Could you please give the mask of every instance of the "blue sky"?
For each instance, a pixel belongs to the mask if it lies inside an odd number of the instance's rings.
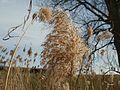
[[[1,45],[8,48],[9,50],[14,49],[16,43],[19,39],[19,37],[10,39],[6,41],[4,41],[2,40],[5,35],[6,35],[9,28],[16,26],[22,23],[24,19],[24,16],[27,15],[28,12],[27,12],[29,4],[29,0],[0,0],[0,45]],[[25,35],[20,44],[17,53],[21,53],[21,49],[22,51],[25,45],[28,50],[30,46],[31,46],[34,52],[39,52],[39,54],[42,50],[41,44],[45,41],[45,38],[47,34],[51,32],[52,28],[49,27],[51,26],[46,23],[40,22],[34,22],[34,24],[29,27],[26,34]],[[36,6],[34,2],[33,4],[32,11],[32,15],[35,11],[39,10],[40,7]],[[24,33],[20,30],[15,30],[17,31],[13,32],[13,35],[17,35],[21,36],[22,33]],[[37,64],[41,63],[39,62],[39,61],[35,63]],[[31,21],[27,22],[30,23],[30,22]]]
[[[29,3],[29,0],[0,0],[0,44],[1,44],[10,48],[14,47],[14,45],[19,38],[15,38],[5,41],[2,40],[2,39],[5,35],[10,27],[14,27],[14,26],[18,25],[23,22],[25,14],[26,15],[27,15],[27,11]],[[26,43],[26,45],[31,46],[32,43],[32,46],[38,49],[37,47],[41,47],[40,46],[43,42],[45,40],[45,36],[49,33],[50,33],[50,30],[48,30],[49,26],[44,23],[40,22],[42,23],[35,22],[34,24],[29,27],[28,31],[25,35],[25,36],[22,41],[21,44],[21,45],[25,45]],[[21,30],[17,30],[17,31],[12,34],[18,35],[21,35],[22,33],[22,31]],[[32,13],[35,13],[33,12],[39,9],[39,8],[33,4],[33,8]]]
[[[9,40],[5,41],[2,40],[2,39],[5,35],[10,27],[13,27],[22,23],[25,15],[27,15],[27,11],[29,3],[29,0],[0,0],[0,45],[2,45],[10,49],[13,49],[14,48],[16,43],[19,38],[13,38]],[[41,23],[37,22],[33,22],[35,23],[29,27],[27,32],[21,42],[19,46],[21,48],[18,52],[22,49],[23,49],[25,45],[29,48],[30,46],[34,47],[34,50],[40,52],[42,51],[41,45],[45,40],[45,36],[49,33],[50,33],[52,29],[48,24],[40,22]],[[33,4],[32,15],[35,11],[39,10],[40,7],[36,6],[35,3]],[[17,35],[21,35],[22,33],[22,31],[20,30],[18,30],[12,34]],[[102,65],[101,59],[100,61],[97,60],[98,65],[100,64]],[[97,68],[97,66],[95,66],[97,70],[95,71],[97,71],[101,68]]]

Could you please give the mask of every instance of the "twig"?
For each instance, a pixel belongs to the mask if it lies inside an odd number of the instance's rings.
[[[3,39],[3,40],[7,40],[11,38],[17,37],[18,36],[14,36],[10,35],[11,33],[23,25],[21,24],[14,27],[11,27],[8,31],[8,32]]]
[[[10,27],[12,28],[8,29],[8,33],[4,36],[3,40],[7,40],[11,38],[17,37],[19,36],[14,36],[10,35],[10,34],[19,28],[23,25],[22,30],[23,30],[26,24],[30,17],[32,6],[32,0],[30,0],[28,11],[27,17],[26,15],[24,18],[24,22],[23,23],[18,25],[14,27]]]
[[[19,45],[22,39],[27,31],[29,26],[31,25],[34,20],[32,20],[32,21],[28,26],[27,28],[26,26],[26,28],[22,35],[18,41],[13,53],[12,57],[11,55],[11,60],[8,70],[5,84],[5,90],[7,90],[8,80],[9,77],[12,64],[12,62],[15,56]],[[27,21],[29,18],[31,9],[28,14],[28,16]],[[32,3],[32,0],[30,0],[30,7]],[[23,29],[24,29],[24,28],[23,27]]]

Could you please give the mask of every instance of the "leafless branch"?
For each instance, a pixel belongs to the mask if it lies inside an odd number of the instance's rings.
[[[3,36],[3,40],[8,40],[8,39],[16,37],[17,36],[12,36],[11,33],[15,31],[17,29],[23,25],[21,23],[20,25],[13,27],[11,27],[8,31],[8,32],[5,36],[4,38]]]
[[[97,47],[97,46],[99,42],[97,42],[95,46],[95,50],[91,52],[92,53],[88,56],[90,56],[96,52],[97,51],[111,44],[114,44],[113,40],[112,42],[113,38],[114,37],[112,37],[109,43],[106,44],[98,48]]]
[[[8,29],[8,33],[3,37],[3,40],[7,40],[11,38],[17,37],[19,36],[12,36],[11,33],[13,32],[22,26],[23,26],[22,29],[23,30],[28,20],[29,20],[32,8],[32,0],[30,0],[28,12],[27,17],[25,15],[24,20],[25,21],[21,24],[14,27],[12,27]],[[26,17],[26,18],[25,19],[25,17]]]
[[[81,4],[80,3],[74,6],[75,7],[71,6],[73,7],[69,9],[65,9],[65,11],[68,10],[68,11],[72,11],[80,6]]]
[[[105,17],[108,18],[108,16],[104,13],[91,4],[85,0],[86,5],[87,4],[94,9],[100,13]]]
[[[87,2],[86,1],[82,2],[81,0],[76,0],[83,5],[85,5],[83,6],[87,9],[99,18],[103,21],[106,22],[106,20],[102,17],[104,16],[100,15],[93,10],[89,7]],[[97,8],[95,9],[99,12],[100,12]]]

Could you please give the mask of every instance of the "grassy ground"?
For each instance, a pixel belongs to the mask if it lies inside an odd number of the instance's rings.
[[[104,75],[106,76],[102,75],[80,75],[80,77],[78,78],[72,77],[74,78],[68,79],[68,81],[70,85],[70,90],[120,90],[120,75]],[[8,85],[7,90],[44,90],[44,85],[45,81],[42,70],[34,71],[32,71],[28,69],[12,68],[11,71],[8,82]],[[7,67],[5,70],[5,68],[0,70],[0,90],[4,90],[5,85],[5,81],[7,72]]]

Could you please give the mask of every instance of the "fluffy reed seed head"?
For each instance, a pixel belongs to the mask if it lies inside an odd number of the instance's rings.
[[[46,7],[47,8],[42,8],[40,9],[38,14],[39,20],[45,22],[49,22],[52,16],[52,10]]]
[[[88,35],[90,38],[93,34],[93,28],[94,27],[90,26],[88,28]]]
[[[58,12],[52,12],[56,14],[53,21],[54,21],[54,29],[48,36],[47,34],[47,38],[43,45],[42,45],[44,48],[41,54],[42,60],[41,59],[42,64],[46,66],[47,72],[46,70],[47,77],[46,82],[48,86],[45,87],[48,87],[46,90],[49,90],[49,87],[53,87],[59,87],[59,84],[67,77],[71,76],[77,71],[78,67],[82,62],[83,58],[83,55],[87,52],[88,48],[85,45],[83,41],[79,36],[77,29],[74,26],[70,19],[65,12],[61,12],[62,11]]]
[[[112,33],[108,31],[105,31],[101,33],[97,36],[97,41],[101,41],[99,40],[103,41],[112,37],[114,35]]]
[[[53,32],[48,35],[47,38],[46,42],[43,44],[44,48],[43,52],[42,53],[42,62],[48,62],[49,68],[56,64],[57,67],[55,68],[59,68],[60,71],[60,65],[62,67],[64,67],[64,69],[61,69],[61,71],[67,70],[68,71],[64,71],[69,73],[70,71],[70,64],[72,60],[75,66],[77,62],[78,63],[80,64],[82,62],[82,58],[83,56],[86,52],[88,50],[83,41],[78,35],[78,33],[76,29],[67,16],[68,15],[64,12],[58,12],[57,16],[55,18],[56,20]],[[68,73],[63,73],[66,74]]]

